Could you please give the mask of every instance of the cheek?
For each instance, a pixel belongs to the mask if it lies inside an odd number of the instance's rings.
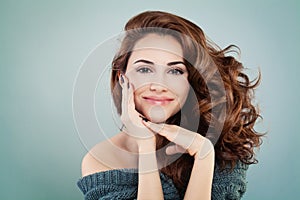
[[[173,79],[168,81],[170,84],[168,84],[169,89],[171,89],[174,94],[181,100],[179,101],[185,101],[185,100],[187,97],[190,89],[190,85],[187,79],[188,78],[182,77],[175,79],[174,77]]]
[[[190,86],[188,82],[186,83],[187,82],[182,82],[182,84],[178,85],[175,95],[176,95],[178,99],[178,103],[180,108],[183,108],[184,104],[185,105],[187,98],[189,94],[190,88]]]
[[[140,97],[143,92],[141,89],[137,89],[136,91],[135,89],[133,96],[134,94],[134,101],[135,107],[137,110],[141,110],[143,108],[143,104],[142,99],[139,99],[142,97]]]
[[[133,84],[135,90],[142,87],[144,85],[149,84],[150,78],[149,80],[149,76],[147,79],[147,76],[143,75],[140,74],[135,72],[136,71],[128,71],[130,72],[126,72],[126,74],[125,74],[131,84]]]

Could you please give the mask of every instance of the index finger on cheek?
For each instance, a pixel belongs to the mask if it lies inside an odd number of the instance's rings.
[[[127,84],[127,80],[123,74],[122,77],[124,81],[122,85],[122,103],[121,101],[122,107],[122,112],[127,113],[128,109],[127,107],[128,105],[128,91]]]
[[[133,85],[129,82],[128,81],[129,86],[127,96],[128,94],[128,105],[129,109],[134,110],[135,110],[134,96],[134,92]]]

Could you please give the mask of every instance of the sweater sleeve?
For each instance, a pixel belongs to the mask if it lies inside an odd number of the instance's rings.
[[[131,200],[137,198],[138,182],[138,175],[136,169],[122,169],[120,170],[113,170],[102,172],[97,173],[86,176],[80,179],[77,183],[78,186],[84,195],[84,200],[109,200],[118,199]],[[171,179],[164,175],[165,174],[160,173],[160,176],[165,200],[180,200],[179,194],[173,183]]]
[[[77,183],[78,186],[83,193],[85,200],[101,200],[122,199],[136,199],[137,193],[137,177],[133,171],[127,171],[123,173],[120,171],[114,170],[109,171],[101,172],[86,176],[80,179]]]
[[[218,166],[216,166],[213,180],[212,193],[212,199],[215,200],[240,200],[246,191],[246,172],[249,166],[241,162],[237,162],[236,166],[235,167],[232,172],[229,168],[226,168],[222,171],[221,172]]]

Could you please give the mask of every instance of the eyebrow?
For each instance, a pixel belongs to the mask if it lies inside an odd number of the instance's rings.
[[[148,60],[142,59],[138,60],[133,63],[135,64],[140,62],[152,65],[154,65],[154,62]],[[167,63],[168,66],[173,66],[174,65],[181,64],[185,65],[186,64],[182,61],[175,61]]]

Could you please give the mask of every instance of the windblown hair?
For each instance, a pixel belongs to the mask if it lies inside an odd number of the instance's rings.
[[[222,122],[221,132],[215,145],[215,149],[216,161],[222,170],[229,164],[233,169],[238,160],[248,165],[256,163],[254,148],[261,145],[261,134],[254,130],[254,126],[256,121],[260,116],[258,112],[258,108],[251,102],[254,97],[254,90],[260,82],[261,76],[252,81],[249,78],[243,71],[244,66],[233,57],[227,54],[234,52],[239,53],[238,47],[231,45],[224,49],[222,49],[207,39],[203,31],[195,24],[183,18],[169,13],[158,11],[146,11],[130,19],[127,23],[125,27],[126,34],[122,41],[121,46],[112,63],[111,89],[115,105],[119,114],[121,114],[121,88],[118,82],[120,73],[125,73],[129,58],[136,42],[150,33],[156,33],[156,28],[161,29],[159,34],[170,35],[177,39],[183,49],[183,56],[188,72],[188,80],[196,95],[197,99],[193,101],[189,96],[185,105],[186,109],[190,111],[185,114],[180,111],[169,119],[166,123],[179,125],[183,123],[185,128],[189,128],[189,123],[194,121],[197,116],[201,116],[196,130],[199,134],[209,137],[207,132],[212,121],[220,119],[220,116],[212,111],[217,108],[226,114]],[[184,190],[189,179],[194,159],[190,156],[185,154],[169,165],[160,170],[171,178],[179,189]],[[221,78],[223,85],[224,91],[223,94],[213,75],[217,70]],[[165,138],[157,136],[157,149],[158,149],[169,143]],[[216,132],[218,128],[217,122],[214,127]],[[215,69],[210,67],[213,63],[216,67]],[[215,94],[213,100],[211,94]],[[194,43],[190,43],[191,39]],[[201,48],[197,47],[197,43]]]

